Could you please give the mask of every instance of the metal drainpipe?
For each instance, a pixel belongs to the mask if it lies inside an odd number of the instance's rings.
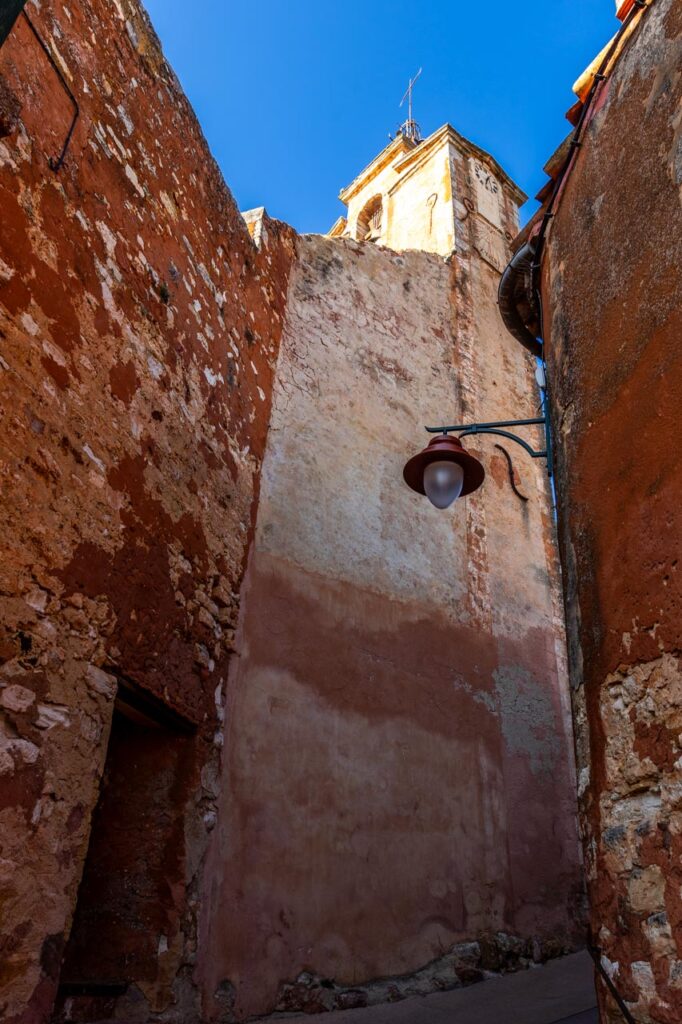
[[[514,255],[503,273],[498,292],[498,302],[503,321],[509,332],[544,363],[543,342],[534,336],[519,308],[518,297],[523,297],[525,306],[532,312],[537,310],[540,339],[543,327],[542,302],[538,279],[541,268],[546,234],[562,189],[574,165],[578,151],[582,143],[582,135],[590,114],[596,94],[602,82],[606,80],[606,71],[623,38],[624,34],[641,11],[649,8],[655,0],[634,0],[633,8],[623,23],[594,78],[570,145],[570,151],[558,176],[536,238],[525,243]],[[593,943],[589,933],[587,947],[599,974],[627,1024],[637,1024],[601,961],[601,952]],[[549,411],[546,407],[547,396],[543,394],[543,406],[546,417],[548,463],[551,467]]]
[[[533,267],[538,259],[534,245],[529,240],[515,254],[503,273],[498,290],[498,303],[501,315],[507,329],[534,357],[541,358],[543,350],[542,343],[530,329],[519,309],[519,301],[530,294],[532,286]]]

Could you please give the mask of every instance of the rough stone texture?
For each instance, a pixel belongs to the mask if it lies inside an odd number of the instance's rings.
[[[226,707],[227,723],[220,813],[205,874],[202,976],[205,1014],[227,1021],[270,1012],[278,1005],[311,1011],[363,990],[368,979],[413,974],[453,945],[497,931],[570,945],[580,939],[581,881],[575,815],[570,708],[565,680],[555,554],[545,467],[512,453],[526,504],[511,491],[505,459],[490,439],[478,442],[490,474],[483,490],[441,514],[403,484],[405,457],[424,442],[423,423],[532,415],[537,403],[530,358],[525,362],[503,328],[494,302],[499,276],[478,253],[469,161],[459,155],[453,170],[460,197],[457,250],[452,259],[312,236],[299,240],[299,258],[292,274],[262,481],[256,536],[249,563]],[[505,228],[513,225],[514,206],[508,202]],[[316,979],[331,980],[324,1000]],[[427,969],[420,981],[437,987]]]
[[[682,701],[682,568],[679,563],[682,534],[682,464],[678,456],[682,386],[682,63],[682,7],[673,0],[654,0],[601,94],[551,232],[544,289],[554,421],[559,463],[558,485],[562,551],[566,582],[570,664],[574,693],[581,801],[595,939],[604,950],[605,963],[638,1021],[671,1024],[682,1020]]]
[[[537,939],[527,940],[500,932],[483,936],[480,941],[456,944],[445,953],[410,975],[382,978],[350,988],[339,985],[334,980],[302,972],[294,982],[282,985],[274,1011],[284,1013],[293,1010],[310,1014],[335,1010],[357,1009],[387,1003],[394,1003],[416,996],[425,996],[437,991],[448,991],[511,973],[554,958],[567,951],[555,939],[544,943]]]
[[[333,1024],[442,1024],[446,1022],[460,1024],[598,1024],[594,986],[594,971],[590,956],[586,950],[542,964],[533,964],[531,969],[515,971],[504,976],[491,978],[489,984],[459,986],[448,990],[410,996],[378,1005],[334,1011]],[[285,1020],[290,1024],[309,1024],[310,1016],[278,1013],[260,1020],[265,1024],[280,1024]]]
[[[50,1012],[80,877],[120,676],[152,693],[195,725],[176,802],[177,828],[173,862],[159,865],[159,880],[173,896],[164,934],[152,934],[159,966],[140,979],[142,998],[159,1013],[180,997],[175,977],[187,978],[195,952],[196,881],[208,832],[215,821],[215,769],[221,737],[221,701],[269,414],[272,377],[279,337],[293,233],[270,223],[269,242],[257,251],[209,154],[206,143],[140,7],[130,0],[44,0],[26,7],[80,102],[81,114],[63,169],[55,175],[46,161],[59,153],[71,116],[71,103],[21,16],[0,53],[0,339],[2,518],[0,677],[0,893],[2,924],[0,1017],[9,1024],[45,1021]],[[129,827],[128,846],[161,825],[151,804]]]

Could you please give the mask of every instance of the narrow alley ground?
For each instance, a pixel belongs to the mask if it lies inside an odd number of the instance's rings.
[[[335,1013],[328,1019],[335,1024],[598,1024],[592,960],[586,952],[581,952],[532,969],[457,990],[409,999],[397,1003]],[[290,1024],[310,1024],[311,1017],[280,1014],[266,1019],[271,1022],[286,1021]]]

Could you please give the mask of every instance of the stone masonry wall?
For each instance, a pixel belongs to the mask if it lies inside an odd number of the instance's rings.
[[[578,745],[579,783],[594,937],[604,952],[604,963],[638,1021],[671,1024],[682,1020],[682,579],[682,462],[678,454],[682,397],[682,7],[673,0],[654,0],[601,94],[552,229],[544,291],[554,423],[559,465],[558,488],[571,669]],[[606,1009],[609,1021],[622,1018],[610,1005]]]
[[[291,231],[269,224],[267,244],[256,250],[143,11],[134,0],[34,0],[26,9],[81,106],[64,166],[55,174],[47,160],[58,155],[72,116],[72,104],[25,19],[20,17],[0,53],[0,346],[2,517],[0,673],[0,1015],[7,1024],[33,1024],[48,1019],[76,898],[119,678],[153,694],[195,728],[182,764],[186,787],[178,797],[169,911],[154,936],[159,962],[139,983],[147,1011],[164,1014],[192,994],[188,981],[195,952],[196,882],[208,833],[215,822],[216,764],[221,741],[221,688],[226,678],[240,582],[251,535],[293,239]],[[130,844],[145,843],[158,823],[143,815],[130,823]]]
[[[418,252],[394,253],[370,244],[305,236],[292,274],[262,481],[256,536],[250,558],[227,700],[222,796],[205,877],[202,974],[205,1016],[226,1022],[278,1010],[317,1012],[475,980],[486,967],[522,962],[523,955],[540,959],[582,942],[581,879],[572,766],[572,740],[557,591],[558,579],[545,466],[511,453],[525,503],[511,490],[505,456],[488,440],[477,443],[489,474],[483,490],[440,513],[401,480],[404,460],[425,443],[424,423],[532,415],[537,405],[532,360],[519,360],[516,343],[506,335],[494,302],[499,274],[476,255],[474,219],[460,202],[460,242],[453,260]],[[457,167],[460,194],[470,196],[465,159]]]

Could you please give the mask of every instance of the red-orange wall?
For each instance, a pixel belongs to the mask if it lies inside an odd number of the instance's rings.
[[[682,1019],[681,787],[682,681],[679,658],[682,645],[682,464],[679,453],[682,400],[682,145],[681,7],[671,0],[655,0],[642,19],[601,93],[551,231],[544,289],[549,372],[558,463],[559,520],[566,591],[570,662],[578,743],[578,764],[593,931],[615,981],[637,1018],[672,1024]]]
[[[44,2],[26,8],[80,104],[80,116],[61,171],[51,171],[47,159],[58,155],[72,118],[72,104],[23,16],[0,52],[0,346],[2,517],[0,671],[0,802],[2,936],[0,1016],[7,1022],[38,1022],[49,1014],[75,899],[106,747],[117,674],[154,693],[196,725],[187,801],[176,810],[186,821],[178,856],[188,886],[199,869],[215,799],[208,780],[219,751],[212,738],[220,726],[214,695],[226,675],[269,415],[272,375],[279,342],[292,233],[271,226],[272,250],[257,252],[212,159],[193,114],[140,7],[134,2]],[[193,908],[184,894],[172,934],[165,936],[170,967],[156,1001],[168,1005],[173,976],[192,956]],[[144,842],[144,826],[129,841]]]

